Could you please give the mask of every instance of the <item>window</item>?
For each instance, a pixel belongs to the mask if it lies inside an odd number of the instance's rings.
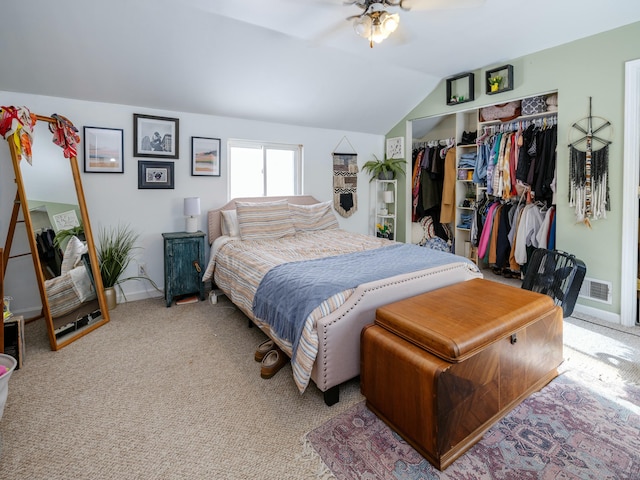
[[[276,144],[246,141],[230,140],[228,144],[229,172],[229,198],[263,196],[284,196],[301,194],[302,172],[302,145],[294,145]]]

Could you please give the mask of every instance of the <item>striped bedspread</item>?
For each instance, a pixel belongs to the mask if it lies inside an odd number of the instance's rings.
[[[295,353],[291,341],[277,335],[271,327],[253,314],[254,297],[263,278],[272,268],[285,263],[310,260],[373,249],[398,244],[371,236],[333,229],[306,233],[298,232],[295,236],[287,237],[276,240],[258,240],[242,241],[226,237],[223,242],[212,245],[212,253],[208,273],[212,272],[216,285],[225,292],[229,299],[237,306],[263,330],[268,332],[286,352],[291,358],[294,380],[300,392],[304,392],[309,382],[319,346],[316,322],[337,309],[348,300],[356,288],[349,288],[334,294],[323,301],[306,317]]]
[[[334,229],[321,231],[304,233],[299,232],[295,236],[282,238],[277,240],[262,240],[240,241],[239,239],[223,241],[221,246],[215,245],[215,254],[213,248],[208,272],[213,275],[216,285],[224,291],[232,302],[251,318],[255,319],[259,327],[275,337],[288,355],[292,356],[292,344],[274,335],[267,324],[254,317],[252,308],[255,294],[262,279],[270,269],[283,263],[321,258],[340,254],[373,249],[394,244],[388,240]],[[333,295],[312,311],[306,320],[295,356],[292,360],[294,379],[299,390],[303,392],[308,385],[318,349],[318,338],[315,329],[316,320],[328,315],[342,305],[353,292],[353,288]]]

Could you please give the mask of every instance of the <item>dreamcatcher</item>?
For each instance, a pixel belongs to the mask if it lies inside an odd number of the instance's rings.
[[[589,97],[589,116],[580,120],[573,124],[569,134],[570,163],[569,170],[569,205],[575,208],[576,220],[591,228],[591,221],[606,217],[606,211],[610,211],[610,205],[608,176],[609,148],[612,131],[611,122],[601,117],[592,117],[591,112],[591,97]]]

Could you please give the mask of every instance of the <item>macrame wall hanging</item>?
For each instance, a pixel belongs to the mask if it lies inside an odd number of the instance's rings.
[[[591,116],[591,97],[589,97],[589,116],[573,124],[570,133],[569,195],[569,205],[575,208],[576,221],[591,227],[591,221],[606,217],[606,211],[610,211],[610,204],[608,174],[610,136],[612,128],[610,122],[603,118]],[[580,137],[571,142],[571,135]]]
[[[334,201],[334,209],[342,216],[347,218],[357,211],[357,175],[359,171],[357,163],[357,154],[346,137],[343,138],[333,151],[333,179]],[[343,143],[347,144],[351,152],[347,152]]]

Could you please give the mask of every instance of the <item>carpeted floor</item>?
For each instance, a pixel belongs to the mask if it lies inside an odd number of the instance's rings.
[[[357,378],[341,388],[339,404],[327,408],[321,393],[313,385],[301,396],[293,383],[289,364],[271,380],[260,379],[258,363],[253,360],[254,349],[265,337],[259,330],[247,328],[247,319],[226,300],[214,305],[206,302],[166,308],[161,298],[121,304],[112,313],[111,322],[59,351],[51,352],[42,320],[26,326],[27,349],[25,366],[10,377],[8,401],[0,425],[0,478],[33,479],[292,479],[315,478],[324,466],[303,448],[304,435],[362,401]],[[638,382],[640,359],[640,331],[601,326],[596,319],[581,320],[573,318],[565,320],[565,367],[593,373],[599,388],[611,383]]]

